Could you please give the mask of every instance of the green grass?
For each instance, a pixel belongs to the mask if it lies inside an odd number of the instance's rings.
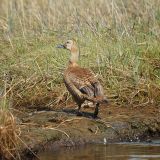
[[[56,106],[58,99],[69,99],[68,94],[64,94],[66,91],[62,79],[62,74],[63,70],[67,64],[69,55],[66,50],[58,50],[55,46],[59,43],[71,38],[76,38],[79,45],[81,54],[80,61],[81,66],[92,68],[98,74],[108,96],[116,95],[118,98],[112,102],[122,106],[141,106],[150,104],[159,105],[160,103],[160,28],[160,0],[133,1],[119,0],[112,1],[108,0],[90,1],[85,0],[81,1],[79,0],[75,1],[73,0],[67,1],[63,0],[55,1],[48,0],[34,1],[28,0],[6,1],[2,0],[0,7],[0,61],[1,65],[0,72],[0,89],[3,90],[4,74],[7,75],[7,97],[12,100],[13,106],[39,105]]]

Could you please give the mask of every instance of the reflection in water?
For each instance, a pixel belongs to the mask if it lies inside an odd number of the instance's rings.
[[[96,145],[88,145],[75,148],[63,148],[57,151],[49,152],[45,152],[40,154],[39,156],[41,160],[160,160],[160,143],[148,143],[150,144],[144,143],[120,143],[118,144],[112,144],[104,145],[100,144]]]

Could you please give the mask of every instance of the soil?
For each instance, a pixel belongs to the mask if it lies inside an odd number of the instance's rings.
[[[32,159],[36,157],[37,153],[46,150],[52,150],[57,149],[60,147],[67,147],[81,145],[88,143],[108,143],[124,141],[135,141],[148,140],[154,136],[160,136],[160,107],[150,106],[140,107],[136,108],[132,107],[121,107],[109,105],[100,107],[99,117],[97,119],[93,119],[94,108],[83,108],[83,116],[76,116],[75,105],[70,105],[69,107],[61,108],[54,110],[39,109],[37,107],[30,109],[25,109],[25,112],[15,111],[14,115],[15,114],[21,130],[21,134],[20,137],[22,141],[20,144],[20,149],[22,153],[23,159]]]

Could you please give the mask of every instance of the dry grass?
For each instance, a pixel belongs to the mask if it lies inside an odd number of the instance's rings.
[[[10,160],[11,159],[20,159],[19,153],[18,150],[18,135],[20,132],[16,124],[15,119],[12,114],[8,111],[0,110],[0,156],[2,159],[6,159]]]
[[[3,91],[0,96],[0,159],[8,159],[6,160],[15,159],[20,159],[18,144],[19,143],[18,136],[20,135],[20,131],[19,127],[16,123],[16,120],[14,116],[12,115],[9,100],[7,97],[7,81],[8,80],[4,79],[4,84]]]
[[[64,51],[60,51],[55,48],[56,44],[69,38],[76,37],[80,46],[81,54],[81,58],[80,65],[92,68],[95,72],[99,74],[105,88],[106,94],[109,96],[114,95],[118,98],[113,102],[121,106],[143,106],[148,104],[159,105],[160,103],[160,53],[160,8],[160,0],[147,0],[143,1],[137,0],[132,1],[122,0],[94,0],[90,1],[84,0],[69,0],[71,1],[61,0],[56,1],[48,0],[1,0],[0,7],[0,56],[1,62],[0,74],[1,72],[0,84],[3,84],[4,74],[7,75],[7,94],[13,106],[44,105],[52,107],[60,100],[64,101],[70,99],[62,82],[62,78],[61,74],[68,60],[68,54]],[[4,88],[0,86],[0,91]]]

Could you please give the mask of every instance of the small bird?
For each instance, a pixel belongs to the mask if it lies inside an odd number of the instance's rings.
[[[95,110],[93,116],[95,118],[97,117],[99,110],[99,104],[106,103],[107,105],[108,101],[106,97],[105,97],[102,85],[101,85],[96,76],[90,69],[80,67],[77,63],[79,59],[79,50],[76,44],[76,41],[74,40],[68,40],[63,44],[61,44],[57,46],[57,48],[61,48],[69,50],[71,55],[70,58],[68,65],[63,75],[64,82],[68,90],[73,97],[78,106],[77,116],[78,115],[82,115],[81,111],[80,113],[81,105],[87,100],[91,102],[95,105]]]

